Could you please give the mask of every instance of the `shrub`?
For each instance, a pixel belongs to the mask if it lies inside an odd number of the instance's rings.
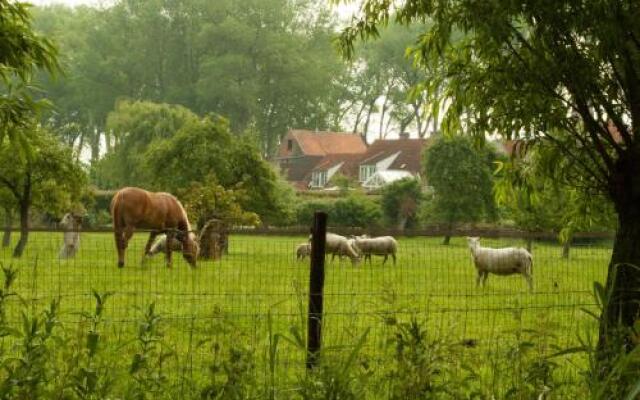
[[[423,196],[422,195],[420,183],[417,179],[409,178],[405,178],[390,184],[383,189],[382,194],[382,210],[386,219],[388,224],[402,230],[415,224],[418,209]]]
[[[301,203],[296,212],[296,221],[297,225],[306,226],[310,226],[313,222],[313,218],[314,212],[319,211],[323,211],[331,215],[333,211],[333,202],[325,200],[311,200]]]
[[[333,209],[331,213],[331,225],[339,226],[360,227],[368,227],[378,225],[382,216],[382,212],[380,206],[377,202],[373,201],[362,195],[353,195],[337,200],[333,205]]]

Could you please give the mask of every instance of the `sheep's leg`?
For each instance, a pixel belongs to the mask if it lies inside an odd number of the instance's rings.
[[[394,267],[396,264],[396,255],[395,253],[391,253],[391,254],[393,261]]]
[[[484,287],[486,286],[486,282],[489,275],[489,272],[488,271],[484,271],[483,274],[482,286]]]
[[[386,262],[388,258],[388,255],[386,254],[385,253],[382,265],[384,265]]]
[[[483,274],[482,272],[478,270],[477,272],[476,283],[476,287],[479,287],[480,285]]]
[[[528,275],[524,275],[525,278],[529,287],[530,292],[533,292],[533,280],[532,276],[527,274]]]

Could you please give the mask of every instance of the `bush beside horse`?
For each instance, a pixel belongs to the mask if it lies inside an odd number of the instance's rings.
[[[136,228],[147,229],[151,230],[145,249],[145,256],[149,254],[152,245],[156,237],[164,232],[170,244],[175,237],[182,245],[183,257],[191,266],[195,267],[199,249],[198,245],[191,234],[191,227],[185,210],[180,202],[172,194],[161,192],[155,193],[133,187],[127,187],[118,191],[112,199],[110,208],[113,224],[116,245],[118,253],[118,267],[124,267],[125,250]],[[172,267],[172,246],[165,246],[166,261],[168,267]]]

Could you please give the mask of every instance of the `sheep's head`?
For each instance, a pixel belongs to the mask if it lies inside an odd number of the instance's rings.
[[[468,244],[470,249],[474,249],[478,247],[480,244],[480,237],[467,237]]]

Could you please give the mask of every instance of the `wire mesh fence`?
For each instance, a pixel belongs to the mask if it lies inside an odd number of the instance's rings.
[[[70,332],[87,322],[82,313],[90,313],[95,307],[94,293],[112,293],[107,304],[102,328],[111,343],[119,343],[118,351],[122,357],[131,357],[131,344],[151,303],[161,318],[163,340],[171,351],[170,369],[193,385],[206,374],[222,342],[240,344],[258,359],[257,373],[269,375],[269,365],[278,364],[278,386],[286,388],[291,379],[304,371],[305,351],[295,345],[296,332],[305,332],[310,259],[296,260],[296,244],[307,242],[308,234],[267,235],[231,234],[228,254],[216,261],[200,261],[194,270],[176,253],[172,268],[166,268],[162,254],[143,260],[146,233],[135,234],[127,250],[125,268],[118,269],[113,233],[107,232],[82,232],[79,252],[71,259],[59,259],[62,232],[41,231],[32,233],[22,258],[12,258],[10,248],[2,249],[0,262],[17,270],[18,276],[12,289],[17,294],[5,307],[6,319],[19,324],[25,307],[33,312],[44,308],[54,298],[60,298],[60,322]],[[530,293],[522,276],[489,276],[485,287],[476,288],[476,274],[465,237],[454,237],[448,246],[441,245],[441,236],[399,237],[397,263],[374,256],[371,262],[352,264],[350,260],[327,257],[324,296],[323,346],[331,352],[344,351],[367,330],[369,335],[362,349],[363,356],[373,359],[386,357],[392,326],[389,321],[417,318],[434,334],[464,345],[479,354],[501,346],[507,336],[529,329],[544,331],[548,341],[562,349],[574,345],[580,332],[595,332],[596,322],[580,309],[595,310],[592,286],[594,281],[604,281],[612,243],[604,239],[575,244],[568,258],[561,258],[562,248],[554,240],[535,240],[532,248],[534,288]],[[482,244],[490,247],[523,246],[522,237],[483,239]],[[269,352],[275,334],[289,335],[288,348],[278,352],[276,360]]]

